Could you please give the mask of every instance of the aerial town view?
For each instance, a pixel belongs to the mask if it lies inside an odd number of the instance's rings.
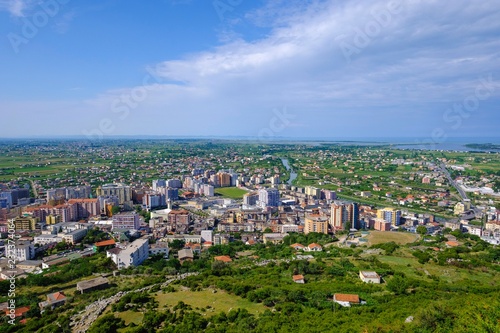
[[[500,332],[500,83],[496,83],[500,68],[500,3],[441,2],[420,0],[396,1],[170,0],[142,3],[130,1],[0,0],[1,70],[0,197],[0,332],[32,333],[266,332]]]

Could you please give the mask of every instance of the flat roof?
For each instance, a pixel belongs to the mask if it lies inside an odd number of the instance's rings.
[[[107,278],[99,277],[94,279],[82,281],[77,283],[77,289],[87,289],[91,288],[105,284],[109,283],[109,281]]]

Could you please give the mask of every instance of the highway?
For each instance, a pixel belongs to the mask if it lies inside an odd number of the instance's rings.
[[[440,168],[441,166],[441,171],[444,173],[447,178],[449,182],[459,193],[462,199],[463,200],[468,199],[466,192],[453,180],[445,165],[443,164],[445,163],[441,163]]]

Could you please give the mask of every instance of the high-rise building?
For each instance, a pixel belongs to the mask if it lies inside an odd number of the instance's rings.
[[[401,223],[401,212],[402,211],[391,208],[383,208],[385,209],[378,210],[377,213],[377,217],[391,223],[391,225],[396,226],[400,225]]]
[[[256,205],[259,198],[259,194],[256,192],[252,192],[250,193],[246,193],[243,197],[243,204],[249,206],[254,206]]]
[[[69,199],[68,204],[72,205],[76,205],[76,219],[85,219],[92,216],[97,216],[101,214],[100,200],[96,199]]]
[[[119,200],[119,204],[124,204],[132,200],[132,192],[130,187],[123,184],[106,184],[97,188],[96,192],[98,196],[117,196]]]
[[[219,183],[220,187],[229,187],[232,185],[231,180],[231,174],[224,172],[220,172],[218,173]],[[237,180],[237,177],[236,178]]]
[[[36,225],[37,219],[33,217],[17,217],[11,221],[14,223],[15,229],[16,230],[29,230],[31,231],[36,229]]]
[[[319,216],[310,215],[305,218],[304,233],[305,234],[307,234],[313,232],[319,233],[328,234],[328,218]]]
[[[278,189],[274,188],[264,188],[258,190],[259,199],[257,204],[262,208],[271,207],[277,207],[279,206],[280,198],[280,194]]]
[[[305,194],[309,196],[316,197],[314,198],[320,199],[321,197],[321,189],[311,186],[306,186],[305,189]]]
[[[168,179],[166,183],[166,187],[177,188],[182,188],[182,184],[181,180],[177,179]]]
[[[152,188],[154,191],[158,191],[160,187],[167,187],[167,181],[162,179],[152,180]]]
[[[208,184],[204,184],[203,187],[203,194],[206,196],[214,196],[214,186]]]
[[[135,212],[125,212],[127,213],[122,213],[114,215],[113,218],[112,225],[112,229],[120,229],[137,230],[140,228],[140,224],[139,215]]]
[[[359,207],[357,203],[351,202],[338,201],[334,201],[331,206],[331,212],[330,223],[333,230],[348,230],[352,228],[356,229],[360,229],[359,218]]]

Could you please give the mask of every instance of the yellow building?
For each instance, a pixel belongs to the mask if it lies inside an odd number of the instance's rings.
[[[377,211],[377,218],[385,220],[386,222],[390,222],[393,226],[397,226],[400,224],[401,218],[401,211],[393,208],[385,208]]]
[[[18,217],[13,220],[13,221],[15,228],[15,230],[35,230],[36,226],[37,218],[29,217]]]
[[[313,215],[311,215],[305,218],[305,220],[304,233],[307,234],[313,232],[328,234],[328,227],[329,221],[326,217],[322,217]]]
[[[46,218],[46,224],[50,225],[62,222],[61,217],[60,215],[48,215]]]
[[[458,202],[454,207],[454,214],[456,215],[460,215],[465,212],[465,207],[464,203],[460,202]]]

